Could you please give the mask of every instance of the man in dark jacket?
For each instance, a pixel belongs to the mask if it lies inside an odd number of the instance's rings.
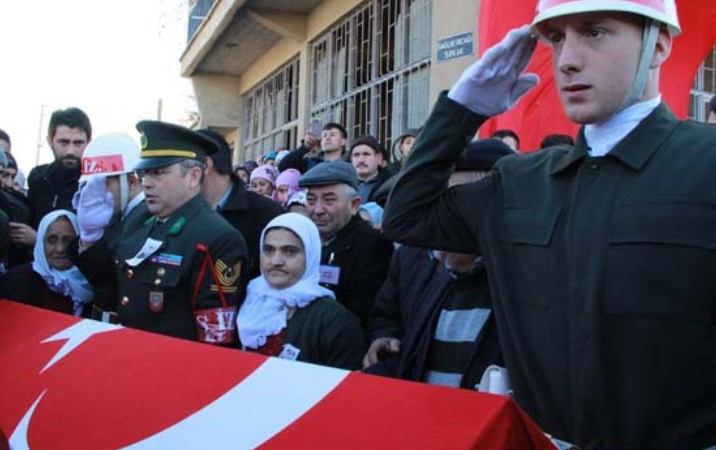
[[[373,195],[380,186],[389,178],[389,174],[385,169],[388,159],[388,155],[387,151],[380,142],[372,136],[366,135],[356,139],[351,143],[349,154],[351,163],[356,171],[359,184],[357,190],[363,204],[374,201]]]
[[[212,139],[217,143],[219,150],[207,157],[204,178],[202,182],[202,194],[206,201],[216,210],[235,228],[242,233],[248,248],[248,264],[244,272],[246,279],[250,280],[260,275],[259,260],[259,245],[260,235],[264,227],[275,217],[285,212],[278,203],[268,198],[246,189],[241,181],[231,171],[231,150],[222,135],[210,130],[205,129],[198,132]]]
[[[73,257],[73,262],[92,286],[94,295],[91,316],[94,320],[117,323],[116,304],[116,264],[114,259],[122,234],[127,231],[140,227],[151,216],[145,203],[141,185],[133,169],[139,161],[140,148],[132,137],[123,133],[110,133],[96,137],[87,147],[82,158],[82,175],[80,179],[84,185],[77,197],[77,214],[80,231],[78,254]]]
[[[2,262],[9,268],[32,261],[33,246],[26,244],[19,240],[10,239],[14,234],[21,233],[24,227],[29,227],[31,219],[31,213],[25,196],[13,189],[9,175],[6,175],[9,164],[9,155],[0,149],[0,174],[7,178],[10,183],[0,183],[0,208],[6,215],[9,220],[7,232],[2,238],[10,240],[6,257]]]
[[[367,371],[411,380],[472,389],[477,389],[485,370],[494,365],[503,365],[490,296],[486,270],[481,258],[471,255],[426,250],[403,245],[394,253],[389,274],[379,292],[370,317],[367,331],[371,345],[363,361]],[[466,152],[458,162],[449,181],[450,185],[464,184],[484,178],[498,159],[513,152],[501,140],[487,139],[470,143]]]
[[[318,227],[323,246],[321,261],[321,284],[330,289],[336,294],[336,299],[359,317],[365,321],[373,304],[377,292],[386,276],[393,249],[392,244],[357,215],[360,202],[356,189],[357,181],[355,169],[346,161],[333,161],[319,164],[302,176],[298,186],[308,188],[306,206],[309,216]]]
[[[81,170],[80,161],[85,148],[91,139],[92,135],[92,128],[88,116],[79,108],[72,107],[67,109],[54,111],[51,116],[48,131],[47,141],[51,148],[55,159],[53,163],[35,167],[28,176],[28,195],[32,216],[32,225],[35,229],[44,215],[53,210],[58,209],[74,210],[72,203],[72,197],[77,189]]]
[[[714,331],[716,304],[716,254],[714,250],[716,146],[716,129],[711,125],[677,120],[658,94],[660,69],[670,54],[674,35],[680,31],[674,0],[640,1],[553,0],[540,2],[532,30],[527,26],[514,30],[470,67],[437,103],[393,191],[384,218],[385,234],[405,244],[482,254],[487,266],[497,325],[516,400],[548,433],[588,449],[686,448],[703,449],[716,444],[716,338]],[[574,148],[557,147],[529,154],[507,156],[497,163],[492,174],[478,183],[446,188],[451,169],[480,124],[508,109],[537,82],[536,76],[524,73],[536,44],[538,34],[552,47],[555,80],[566,115],[582,125]]]
[[[347,139],[347,133],[344,127],[338,123],[328,122],[322,128],[322,132],[319,137],[311,130],[307,131],[301,146],[293,150],[283,157],[278,166],[279,170],[283,171],[289,168],[293,168],[304,174],[316,165],[325,161],[337,161],[345,158],[344,152]]]

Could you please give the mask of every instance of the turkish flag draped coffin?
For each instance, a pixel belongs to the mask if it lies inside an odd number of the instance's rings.
[[[10,448],[58,449],[171,448],[305,448],[316,449],[415,448],[554,449],[551,443],[530,419],[509,399],[499,396],[395,380],[273,358],[181,340],[46,311],[0,299],[0,428],[9,441]]]

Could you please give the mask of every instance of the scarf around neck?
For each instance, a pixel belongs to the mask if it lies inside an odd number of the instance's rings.
[[[313,222],[305,216],[295,213],[287,213],[278,216],[268,223],[261,235],[259,248],[262,249],[267,231],[273,228],[286,228],[295,233],[303,243],[307,267],[298,282],[284,289],[276,289],[270,286],[263,274],[251,281],[247,288],[247,296],[237,315],[237,324],[241,343],[246,347],[255,349],[265,344],[269,336],[277,334],[286,327],[289,308],[304,308],[318,298],[323,297],[335,298],[334,292],[319,285],[320,275],[319,271],[321,250],[321,243],[318,230]]]
[[[76,234],[79,234],[78,222],[75,214],[67,210],[55,210],[44,216],[38,227],[37,237],[34,249],[34,260],[32,264],[33,270],[41,276],[51,291],[70,297],[73,302],[73,314],[77,316],[81,315],[84,304],[90,303],[93,299],[93,293],[90,285],[84,276],[74,264],[69,269],[60,270],[50,267],[45,254],[44,243],[49,226],[62,217],[66,218],[71,224]]]

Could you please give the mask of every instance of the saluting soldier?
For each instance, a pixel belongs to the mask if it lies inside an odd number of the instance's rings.
[[[117,251],[118,277],[118,315],[122,325],[187,339],[196,339],[204,342],[229,344],[236,341],[235,316],[237,306],[244,293],[241,272],[246,263],[247,249],[242,235],[209,206],[199,193],[204,170],[204,158],[219,150],[214,141],[198,133],[176,125],[154,121],[141,121],[136,125],[141,134],[141,159],[135,168],[142,182],[147,206],[152,216],[134,229],[125,231]]]

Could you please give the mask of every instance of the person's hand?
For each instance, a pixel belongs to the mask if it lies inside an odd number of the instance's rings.
[[[464,106],[473,112],[488,117],[496,115],[506,111],[516,104],[520,97],[539,83],[539,77],[535,74],[522,74],[531,59],[538,40],[530,34],[530,27],[526,25],[519,28],[511,30],[500,43],[489,49],[480,59],[465,70],[448,94],[449,98]]]
[[[378,338],[372,342],[362,362],[364,368],[374,365],[387,356],[396,355],[400,352],[401,342],[400,340],[393,338]]]
[[[310,131],[307,131],[303,139],[304,146],[309,149],[314,150],[315,150],[320,147],[320,138],[315,135]]]
[[[106,191],[106,177],[102,176],[93,176],[82,189],[79,194],[77,205],[77,215],[80,231],[80,237],[83,243],[92,243],[98,241],[103,235],[104,229],[109,223],[114,213],[114,199],[111,193]]]
[[[30,247],[33,247],[35,244],[37,236],[36,232],[33,228],[26,224],[17,222],[9,222],[10,232],[10,237],[13,243],[22,245]]]

